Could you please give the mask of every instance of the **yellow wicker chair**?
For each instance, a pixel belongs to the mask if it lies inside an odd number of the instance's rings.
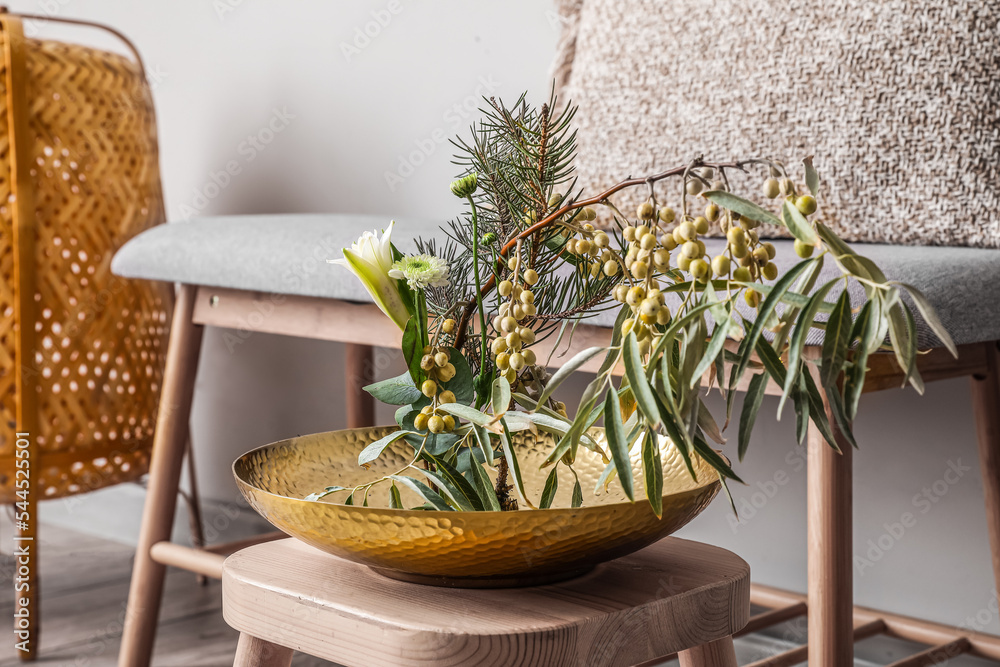
[[[3,51],[0,81],[0,317],[0,504],[14,504],[21,539],[37,562],[35,503],[137,479],[147,471],[173,299],[172,290],[164,283],[126,281],[110,274],[110,262],[116,250],[132,236],[164,221],[154,109],[141,61],[129,41],[111,29],[135,54],[136,59],[64,42],[24,38],[21,16],[0,12],[0,41]],[[32,635],[22,654],[30,658],[37,646],[37,584],[29,580],[30,589],[15,596],[29,608]]]

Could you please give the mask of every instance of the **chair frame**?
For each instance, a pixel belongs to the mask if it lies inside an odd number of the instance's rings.
[[[372,347],[397,347],[399,330],[372,304],[181,284],[175,306],[143,520],[132,577],[119,662],[120,667],[141,667],[150,664],[166,565],[176,566],[219,579],[225,555],[254,543],[285,537],[279,532],[244,541],[197,549],[169,543],[179,479],[188,436],[188,423],[204,326],[225,327],[248,333],[263,332],[346,343],[347,427],[371,425],[374,413],[373,400],[359,388],[373,379]],[[852,521],[852,452],[844,442],[838,455],[811,426],[808,435],[808,590],[806,596],[757,585],[751,587],[751,600],[769,610],[752,617],[743,632],[752,632],[795,617],[808,616],[809,643],[765,662],[774,667],[806,661],[826,667],[853,666],[853,642],[877,634],[889,634],[931,646],[927,650],[893,664],[897,666],[930,664],[934,656],[967,654],[1000,660],[1000,637],[853,605]],[[1000,348],[996,342],[960,346],[957,360],[941,348],[920,356],[918,365],[926,382],[970,376],[980,455],[994,578],[1000,592]],[[903,376],[892,354],[872,355],[865,392],[901,387]],[[610,329],[580,324],[573,338],[574,349],[607,343]],[[808,348],[807,353],[816,359],[819,348]],[[781,392],[772,385],[767,392]]]

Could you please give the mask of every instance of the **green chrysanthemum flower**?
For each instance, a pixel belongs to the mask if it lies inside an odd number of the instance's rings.
[[[449,272],[450,268],[445,261],[437,257],[425,254],[405,257],[395,262],[387,275],[397,279],[405,279],[410,288],[416,290],[423,290],[430,286],[443,287],[449,285]]]

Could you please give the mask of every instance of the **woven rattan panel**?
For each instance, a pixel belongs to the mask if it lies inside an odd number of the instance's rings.
[[[40,433],[34,434],[41,456],[35,464],[41,497],[59,497],[137,478],[146,471],[159,395],[172,299],[168,285],[125,281],[109,273],[113,253],[132,236],[163,221],[155,121],[150,92],[138,66],[123,56],[60,42],[26,40],[32,172],[36,202],[38,319],[34,324],[38,348],[31,367],[39,391]],[[7,91],[0,91],[0,346],[0,502],[9,502],[13,495],[14,411],[15,407],[14,358],[14,302],[17,287],[13,271],[10,138],[7,123]]]
[[[801,180],[800,159],[811,154],[825,182],[820,203],[823,220],[849,241],[1000,247],[1000,3],[995,0],[790,0],[778,3],[762,0],[559,0],[565,30],[556,61],[555,76],[564,98],[578,105],[579,182],[591,195],[629,175],[639,177],[686,162],[698,155],[717,160],[763,155],[788,160]],[[634,211],[640,188],[616,201],[624,211]],[[677,193],[664,193],[666,201],[677,200]],[[758,192],[758,179],[747,186]]]

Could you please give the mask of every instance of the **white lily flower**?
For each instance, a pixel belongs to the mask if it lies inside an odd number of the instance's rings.
[[[391,233],[394,224],[393,220],[379,239],[377,232],[366,231],[350,249],[343,249],[343,258],[327,261],[345,267],[357,276],[372,297],[375,303],[400,329],[404,329],[410,316],[401,297],[397,280],[389,275],[393,264],[391,241]]]

